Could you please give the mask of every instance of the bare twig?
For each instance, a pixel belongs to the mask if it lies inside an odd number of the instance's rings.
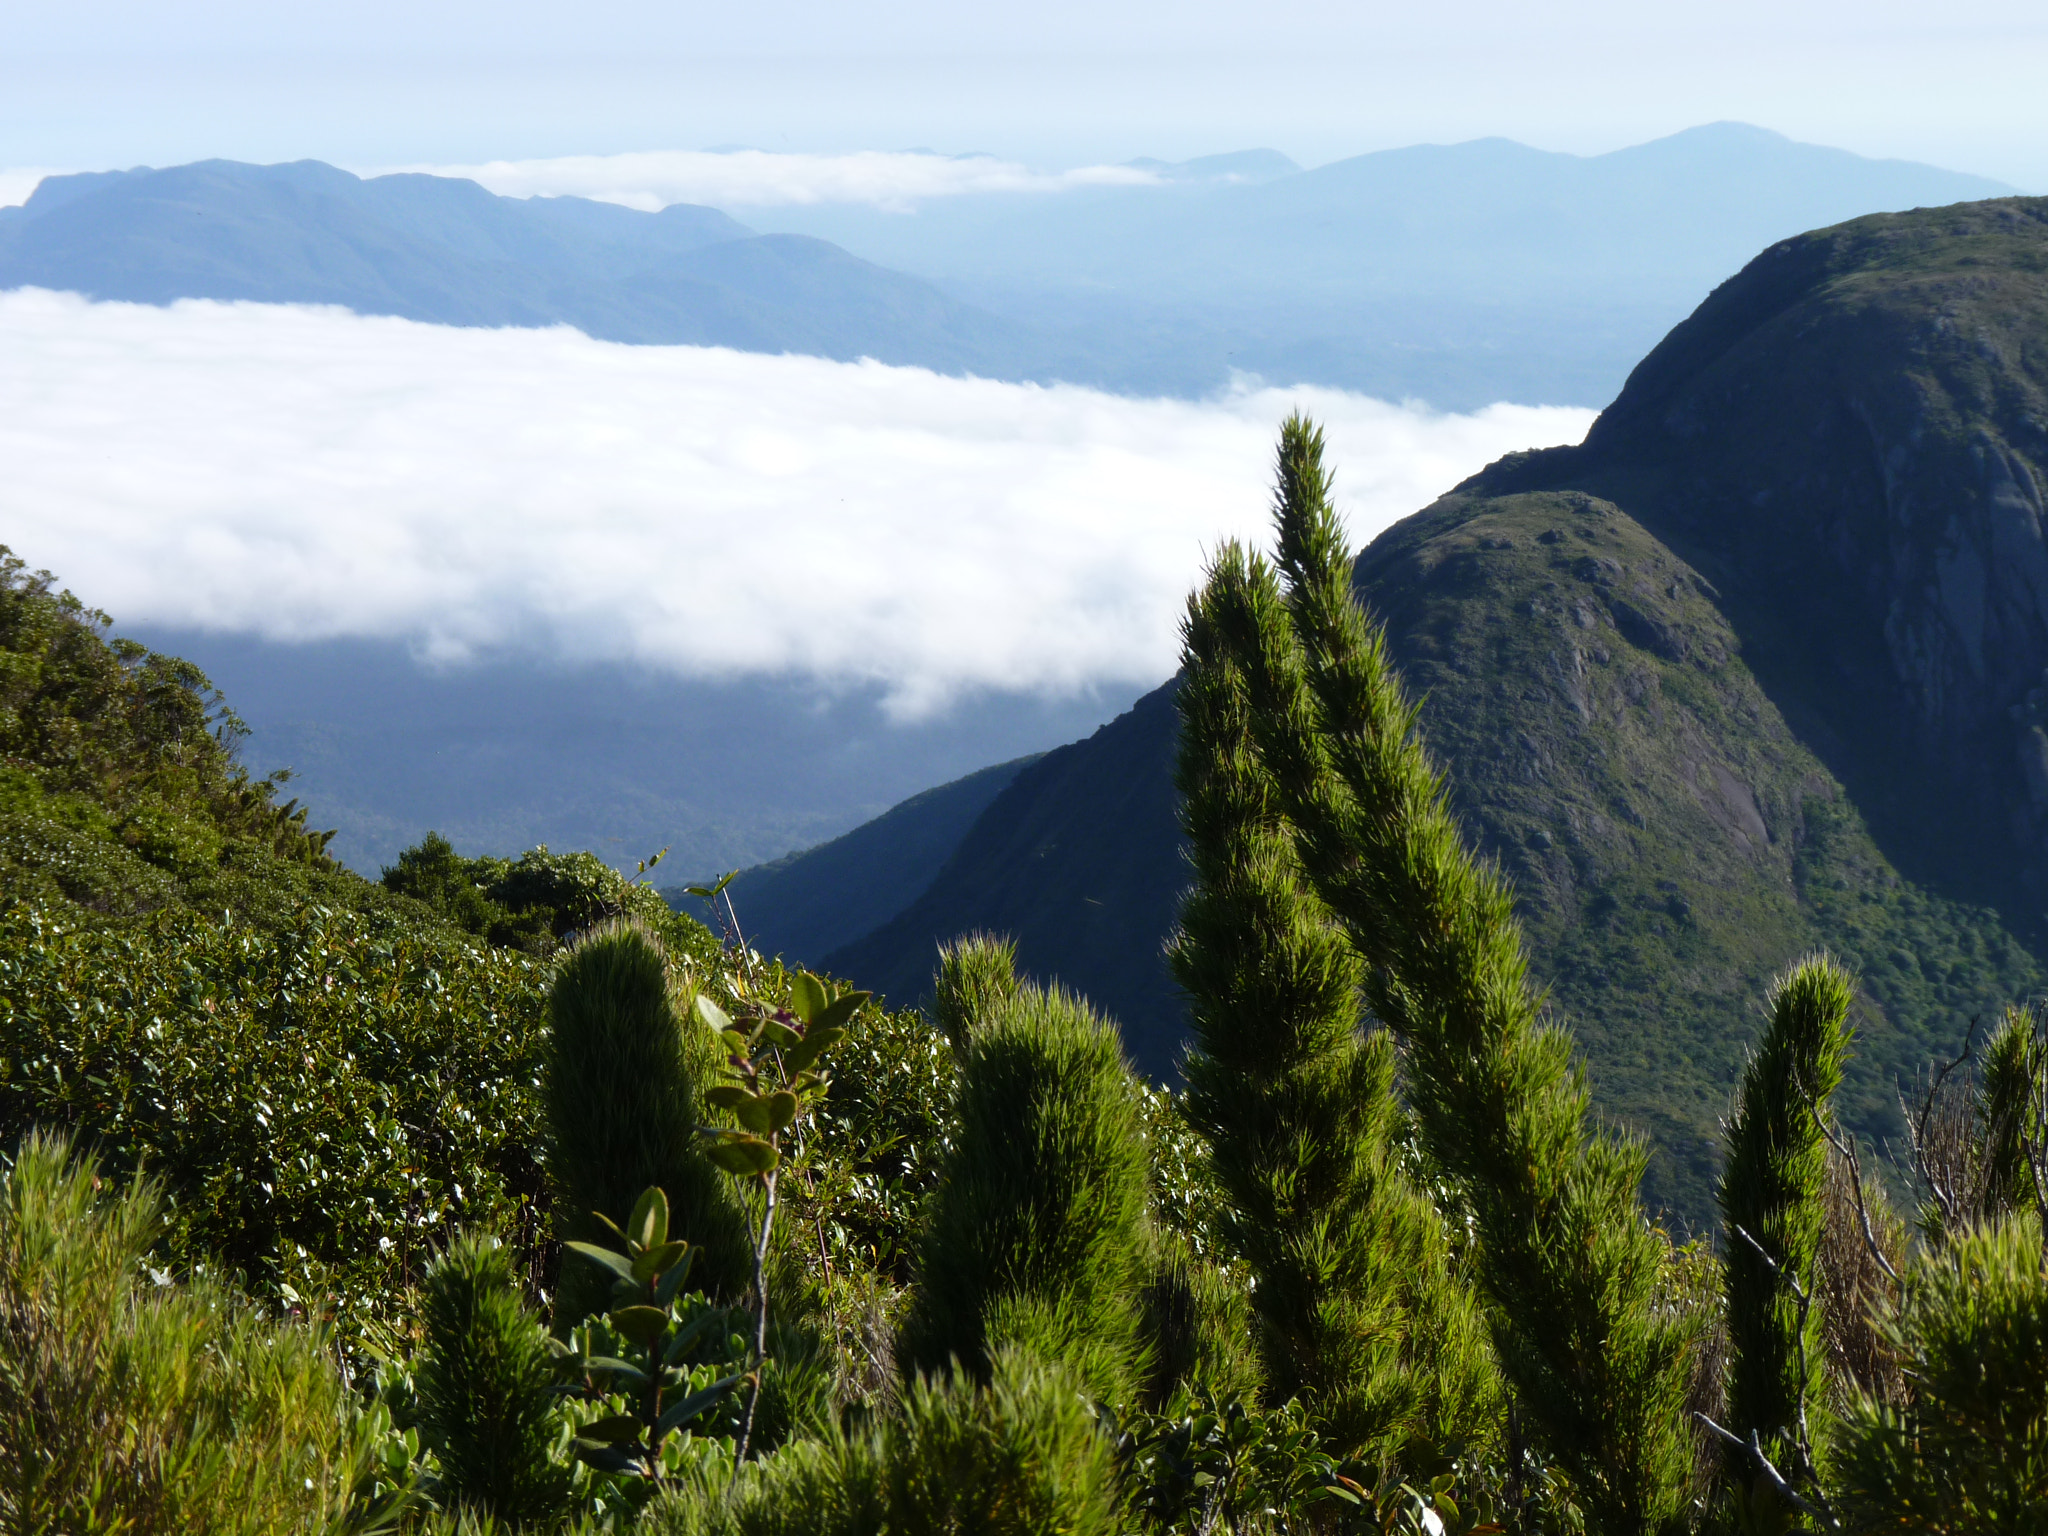
[[[1814,1115],[1816,1124],[1823,1136],[1842,1158],[1849,1171],[1861,1230],[1868,1250],[1886,1277],[1895,1284],[1900,1282],[1900,1276],[1883,1252],[1877,1240],[1864,1193],[1860,1171],[1860,1161],[1852,1145],[1845,1142],[1802,1085],[1794,1084],[1795,1088]]]
[[[1750,1455],[1761,1473],[1779,1495],[1808,1517],[1817,1521],[1830,1531],[1840,1531],[1840,1522],[1823,1503],[1817,1503],[1798,1493],[1771,1462],[1761,1446],[1760,1437],[1754,1432],[1746,1442],[1703,1413],[1696,1413],[1695,1417],[1709,1430],[1727,1444]]]

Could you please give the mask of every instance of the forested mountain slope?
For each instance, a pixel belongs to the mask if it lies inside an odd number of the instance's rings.
[[[2048,801],[2048,556],[2041,525],[2048,311],[2048,201],[2008,199],[1859,221],[1775,246],[1725,285],[1641,365],[1584,445],[1507,460],[1373,542],[1356,566],[1360,593],[1383,620],[1470,834],[1515,877],[1536,970],[1584,1049],[1603,1108],[1656,1138],[1650,1195],[1704,1218],[1714,1134],[1768,975],[1816,944],[1838,949],[1863,978],[1862,1047],[1844,1105],[1862,1131],[1893,1124],[1892,1077],[1963,1041],[1971,1016],[2041,986],[2041,889]],[[1171,1071],[1181,1009],[1158,953],[1182,878],[1170,817],[1174,717],[1164,689],[1093,739],[1047,757],[992,804],[926,893],[892,924],[829,957],[833,966],[899,992],[923,983],[935,938],[977,926],[1013,931],[1025,965],[1087,991],[1122,1019],[1135,1052],[1155,1073]]]

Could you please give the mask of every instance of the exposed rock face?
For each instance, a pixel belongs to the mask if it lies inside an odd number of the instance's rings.
[[[1642,363],[1581,448],[1517,457],[1479,478],[1485,489],[1567,485],[1608,494],[1729,587],[1739,629],[1796,653],[1759,668],[1867,756],[1885,749],[1914,761],[1860,765],[1925,812],[1927,794],[1953,798],[1970,826],[1970,851],[1995,885],[2015,877],[2042,893],[2048,885],[2048,538],[2042,525],[2048,465],[2048,199],[2009,199],[1865,219],[1774,246],[1723,286]]]

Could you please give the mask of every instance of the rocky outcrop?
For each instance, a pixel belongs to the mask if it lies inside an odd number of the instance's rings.
[[[1570,487],[1610,496],[1735,593],[1729,612],[1775,694],[1828,723],[1849,750],[1842,769],[1884,783],[1887,796],[1969,823],[1957,876],[2048,895],[2048,773],[2043,773],[2041,697],[2048,663],[2048,532],[2043,531],[2048,462],[2048,199],[2008,199],[1855,221],[1772,247],[1722,287],[1642,363],[1581,448],[1520,456],[1483,474],[1474,488]]]

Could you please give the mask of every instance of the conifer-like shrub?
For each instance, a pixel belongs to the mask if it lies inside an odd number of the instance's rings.
[[[1009,1342],[1069,1365],[1104,1400],[1128,1399],[1144,1372],[1137,1302],[1150,1271],[1148,1159],[1135,1086],[1113,1026],[1060,989],[1023,988],[978,1027],[962,1069],[954,1144],[933,1197],[905,1348],[908,1368],[943,1374],[956,1359],[975,1380],[986,1380],[993,1349]]]
[[[544,1093],[551,1179],[556,1191],[556,1231],[566,1239],[603,1243],[607,1234],[591,1213],[623,1225],[644,1189],[657,1186],[668,1193],[673,1235],[699,1250],[692,1282],[717,1298],[738,1298],[749,1282],[753,1260],[746,1220],[730,1181],[704,1154],[701,1095],[714,1047],[711,1032],[695,1021],[689,1000],[656,935],[635,920],[617,919],[599,925],[575,943],[560,964],[549,1002],[550,1035]],[[558,1332],[601,1306],[609,1284],[589,1265],[564,1265],[554,1318]]]
[[[1775,985],[1766,1030],[1745,1066],[1727,1133],[1728,1155],[1720,1186],[1730,1351],[1726,1428],[1746,1443],[1752,1436],[1780,1469],[1794,1464],[1802,1446],[1824,1433],[1826,1341],[1818,1262],[1826,1227],[1829,1150],[1820,1118],[1841,1079],[1847,1052],[1847,1020],[1853,989],[1847,973],[1825,956],[1802,962]],[[1746,1480],[1755,1473],[1747,1459],[1734,1452],[1729,1470]]]
[[[351,1405],[333,1361],[308,1331],[259,1319],[235,1296],[209,1283],[154,1283],[144,1260],[163,1223],[159,1191],[144,1179],[106,1193],[96,1160],[73,1156],[64,1140],[32,1135],[23,1142],[0,1190],[0,1528],[18,1532],[201,1531],[229,1536],[289,1536],[326,1528],[344,1515],[362,1456]]]
[[[1854,1531],[1914,1531],[1934,1535],[2039,1530],[2048,1505],[2048,1277],[2038,1225],[2030,1216],[1956,1234],[1908,1270],[1901,1304],[1885,1319],[1885,1331],[1912,1385],[1910,1399],[1899,1407],[1862,1395],[1849,1406],[1837,1431],[1834,1457],[1844,1524]]]
[[[1187,996],[1196,1047],[1185,1060],[1188,1115],[1206,1136],[1219,1180],[1230,1198],[1223,1217],[1229,1242],[1252,1269],[1269,1379],[1279,1397],[1301,1394],[1342,1452],[1384,1465],[1415,1442],[1454,1447],[1488,1433],[1497,1407],[1497,1384],[1483,1325],[1465,1284],[1453,1276],[1440,1217],[1395,1164],[1388,1143],[1396,1107],[1391,1040],[1361,1035],[1363,969],[1355,949],[1302,879],[1277,788],[1257,757],[1246,679],[1218,623],[1218,614],[1252,578],[1251,564],[1234,543],[1218,553],[1207,590],[1191,598],[1183,629],[1178,785],[1195,876],[1169,954]]]
[[[918,1378],[906,1388],[897,1417],[850,1432],[833,1431],[746,1466],[736,1487],[701,1474],[650,1510],[647,1525],[661,1536],[973,1536],[1104,1536],[1125,1531],[1114,1445],[1085,1399],[1081,1383],[1072,1373],[1018,1348],[997,1349],[985,1385],[962,1376]]]
[[[1571,1480],[1592,1524],[1614,1533],[1664,1528],[1682,1515],[1693,1464],[1682,1412],[1693,1319],[1659,1310],[1655,1298],[1667,1244],[1637,1206],[1645,1148],[1588,1128],[1589,1093],[1565,1032],[1541,1020],[1506,881],[1468,851],[1378,628],[1361,609],[1351,586],[1351,557],[1332,507],[1321,432],[1297,415],[1282,426],[1276,508],[1281,587],[1259,561],[1216,591],[1216,621],[1247,681],[1258,753],[1275,786],[1310,886],[1345,928],[1366,965],[1366,1001],[1401,1044],[1421,1148],[1468,1208],[1477,1234],[1474,1274],[1489,1312],[1500,1368],[1518,1399],[1523,1428]]]
[[[1218,1401],[1258,1402],[1266,1388],[1266,1376],[1258,1345],[1254,1311],[1242,1277],[1194,1253],[1182,1234],[1158,1230],[1152,1274],[1143,1298],[1142,1333],[1150,1349],[1148,1372],[1139,1401],[1146,1408],[1157,1408],[1183,1387]]]
[[[2039,1146],[2043,1132],[2036,1089],[2047,1062],[2038,1017],[2032,1009],[2009,1008],[1986,1048],[1976,1105],[1977,1162],[1981,1165],[1975,1203],[1977,1220],[1990,1222],[2034,1207],[2036,1192],[2028,1155],[2029,1146]]]
[[[423,1436],[443,1468],[443,1505],[473,1509],[514,1528],[541,1525],[562,1510],[567,1492],[567,1473],[553,1463],[557,1369],[547,1332],[524,1304],[508,1253],[495,1239],[474,1233],[458,1236],[428,1270],[423,1283],[422,1314],[427,1344],[416,1375],[418,1417]]]
[[[959,1059],[964,1060],[970,1048],[975,1027],[992,1016],[1015,996],[1019,983],[1015,974],[1015,944],[1011,940],[976,932],[941,945],[939,967],[934,977],[933,1019]]]

